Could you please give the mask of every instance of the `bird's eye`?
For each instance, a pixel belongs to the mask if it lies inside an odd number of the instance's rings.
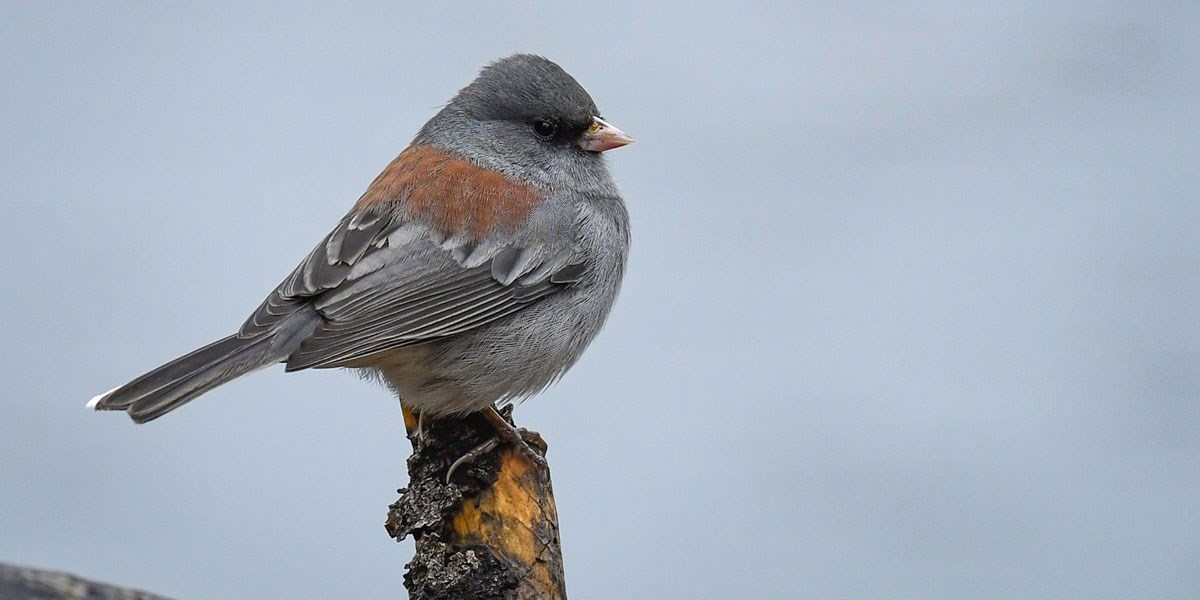
[[[533,122],[533,129],[536,135],[542,138],[547,139],[552,138],[555,134],[557,130],[557,125],[549,120],[540,119]]]

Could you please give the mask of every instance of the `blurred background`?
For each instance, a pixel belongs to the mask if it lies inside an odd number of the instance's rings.
[[[425,121],[487,62],[521,50],[558,60],[591,92],[607,118],[639,140],[609,156],[632,213],[634,245],[624,290],[605,332],[562,383],[519,407],[515,418],[549,440],[570,592],[576,598],[1194,598],[1200,596],[1200,206],[1200,5],[1194,2],[1011,2],[969,9],[965,3],[816,2],[701,6],[691,3],[421,5],[38,3],[0,2],[0,160],[6,240],[0,368],[0,561],[59,569],[181,598],[397,598],[412,547],[391,541],[382,526],[410,452],[396,402],[382,389],[342,372],[263,372],[230,385],[149,426],[83,409],[88,398],[232,330],[328,230]]]

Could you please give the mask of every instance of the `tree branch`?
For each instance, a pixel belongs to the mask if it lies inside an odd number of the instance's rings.
[[[0,599],[10,600],[169,600],[168,598],[139,590],[100,583],[60,571],[51,571],[0,563]]]
[[[450,483],[445,482],[447,469],[453,462],[495,435],[494,427],[477,414],[460,419],[426,420],[424,441],[413,440],[414,451],[408,462],[410,484],[389,508],[386,526],[390,535],[398,541],[411,534],[417,544],[414,558],[407,566],[405,584],[412,600],[566,600],[565,585],[556,510],[548,471],[517,449],[505,444],[456,470]],[[410,430],[416,425],[411,413],[405,408],[406,423]],[[543,456],[546,447],[536,433],[526,433],[540,443]],[[504,415],[511,422],[511,408]]]

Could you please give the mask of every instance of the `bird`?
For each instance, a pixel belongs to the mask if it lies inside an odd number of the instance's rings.
[[[287,371],[346,367],[385,384],[421,419],[457,417],[485,411],[497,419],[496,407],[540,392],[560,378],[579,358],[606,322],[621,286],[630,244],[629,213],[602,153],[634,141],[603,118],[589,93],[557,63],[533,54],[515,54],[488,64],[420,129],[412,141],[373,181],[349,211],[232,335],[219,339],[91,399],[87,407],[102,411],[125,411],[136,424],[155,420],[222,384],[281,362]]]

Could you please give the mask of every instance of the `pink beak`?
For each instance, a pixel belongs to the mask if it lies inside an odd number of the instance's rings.
[[[635,140],[616,127],[595,116],[592,124],[578,143],[582,149],[593,152],[602,152],[632,143]]]

